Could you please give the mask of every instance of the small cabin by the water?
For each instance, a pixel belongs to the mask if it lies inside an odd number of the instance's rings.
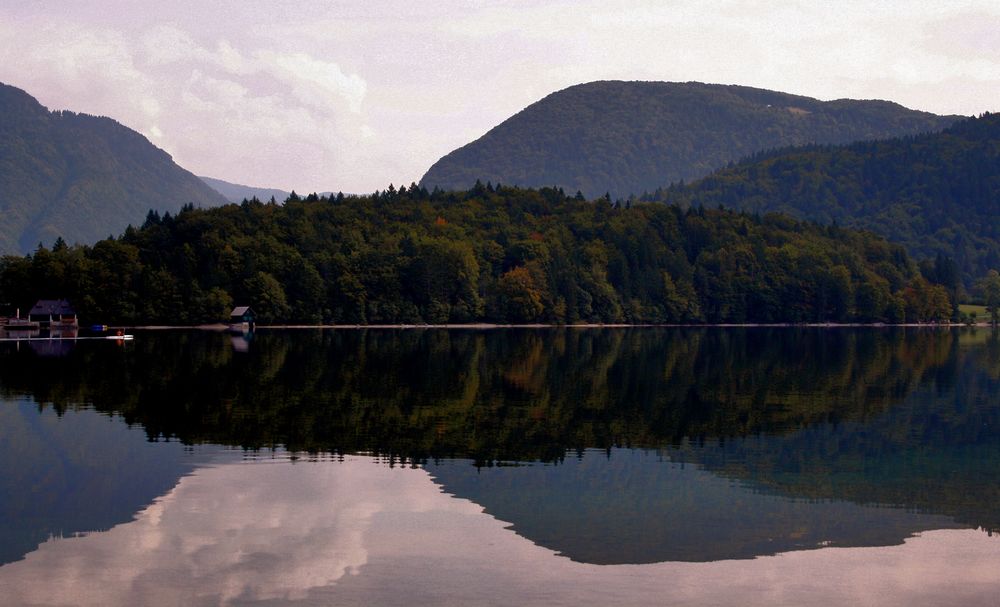
[[[29,312],[29,320],[38,323],[43,326],[58,327],[78,327],[78,319],[75,311],[71,305],[67,300],[62,299],[60,300],[39,300]]]
[[[255,325],[256,315],[249,306],[241,306],[233,309],[230,316],[230,323],[234,328],[243,327],[252,329]]]

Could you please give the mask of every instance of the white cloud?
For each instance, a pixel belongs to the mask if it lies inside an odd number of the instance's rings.
[[[998,109],[995,92],[1000,86],[1000,17],[1000,10],[992,0],[967,0],[961,3],[768,1],[632,0],[476,3],[454,0],[412,7],[401,4],[301,1],[291,10],[283,3],[206,4],[188,0],[131,10],[105,0],[84,0],[57,9],[12,2],[0,9],[0,80],[21,86],[50,106],[109,115],[146,134],[159,127],[162,143],[185,168],[226,179],[287,188],[367,191],[418,178],[438,157],[476,137],[544,95],[577,83],[600,79],[702,81],[750,85],[825,98],[859,97],[892,99],[910,107],[943,113],[974,113]]]
[[[149,111],[155,109],[155,101],[148,93],[154,83],[136,67],[127,39],[117,31],[100,28],[88,28],[69,25],[43,25],[35,29],[28,29],[0,18],[0,56],[5,58],[0,64],[0,81],[18,85],[37,95],[39,90],[62,97],[80,99],[78,104],[53,109],[66,109],[116,117],[136,111]]]
[[[322,108],[328,107],[330,97],[340,97],[347,101],[352,112],[359,113],[366,93],[366,82],[357,75],[347,75],[334,63],[315,59],[304,53],[281,54],[270,51],[259,51],[256,55],[264,70],[290,86],[298,99],[303,103]]]
[[[154,28],[143,35],[141,41],[141,46],[144,61],[150,65],[167,65],[182,61],[202,61],[211,60],[211,56],[200,47],[188,33],[174,26],[166,25]]]
[[[20,60],[0,63],[0,80],[20,86],[51,107],[107,115],[144,134],[172,154],[176,162],[195,172],[256,184],[301,189],[328,189],[347,181],[356,160],[363,161],[374,131],[363,111],[367,85],[362,76],[344,71],[336,62],[317,58],[303,50],[283,51],[268,49],[254,41],[248,53],[222,37],[203,43],[178,24],[158,25],[141,32],[127,32],[101,27],[54,22],[39,25],[41,32],[0,19],[0,49],[5,57],[18,55]]]
[[[246,71],[245,61],[241,53],[227,41],[223,40],[217,44],[216,53],[216,60],[219,65],[227,71],[231,73],[241,73]]]

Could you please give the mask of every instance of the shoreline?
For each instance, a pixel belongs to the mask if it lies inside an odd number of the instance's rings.
[[[680,323],[676,324],[656,323],[631,324],[625,323],[593,323],[559,324],[532,323],[518,324],[480,323],[414,324],[371,324],[367,325],[349,324],[331,324],[311,325],[295,324],[255,325],[254,331],[291,330],[335,330],[344,331],[375,330],[399,330],[403,331],[424,330],[487,331],[517,329],[551,330],[556,329],[582,330],[599,329],[640,329],[659,328],[663,329],[760,328],[770,328],[849,329],[853,328],[884,329],[901,328],[946,329],[967,328],[972,329],[991,328],[990,322],[979,322],[974,324],[958,323],[747,323]],[[225,324],[218,323],[197,325],[108,325],[108,333],[115,331],[194,331],[244,333],[242,329]],[[17,332],[7,332],[4,326],[0,326],[0,341],[20,341],[40,337],[36,335],[21,335]],[[80,327],[85,332],[83,336],[66,337],[70,339],[79,339],[91,334],[87,327]],[[114,335],[102,335],[101,338],[112,339]],[[47,336],[40,339],[49,340],[58,338]]]
[[[464,330],[541,329],[619,329],[642,328],[844,328],[991,328],[990,322],[980,322],[973,324],[947,322],[943,323],[746,323],[680,323],[676,324],[660,323],[588,323],[566,324],[533,323],[517,324],[482,323],[408,324],[328,324],[310,325],[296,324],[256,325],[253,330],[364,330],[368,329],[387,330],[410,330],[433,329]],[[205,324],[201,325],[132,325],[108,326],[112,331],[117,329],[151,331],[188,330],[215,331],[239,331],[226,324]]]

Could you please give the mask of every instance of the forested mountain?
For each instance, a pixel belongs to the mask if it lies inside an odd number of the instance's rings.
[[[111,119],[63,111],[50,112],[22,90],[0,83],[0,252],[28,252],[42,242],[50,244],[59,237],[69,242],[92,243],[111,234],[118,234],[130,223],[141,223],[149,208],[176,213],[185,203],[208,206],[226,203],[225,199],[192,174],[176,165],[168,154],[151,144],[146,138]]]
[[[963,274],[967,286],[991,269],[1000,269],[1000,114],[986,115],[957,123],[943,132],[874,142],[861,142],[839,147],[831,146],[784,150],[761,155],[719,172],[685,188],[674,187],[662,192],[655,198],[686,205],[724,206],[756,212],[776,211],[819,222],[871,230],[905,246],[917,258],[945,257],[955,261],[954,271]]]
[[[215,191],[221,194],[230,202],[238,203],[245,199],[248,200],[255,198],[264,201],[269,201],[272,197],[276,200],[281,201],[288,197],[289,193],[278,189],[257,187],[231,183],[223,180],[202,176],[198,177]]]
[[[186,208],[175,216],[150,213],[142,227],[90,246],[39,248],[31,256],[0,258],[0,300],[25,305],[45,296],[71,298],[84,320],[120,323],[192,323],[225,320],[233,303],[252,306],[265,322],[345,323],[548,322],[589,322],[918,321],[948,318],[952,310],[947,290],[924,279],[902,248],[868,233],[798,222],[782,215],[758,216],[723,210],[690,209],[658,204],[614,205],[604,198],[589,202],[554,189],[530,190],[479,185],[468,192],[432,193],[415,185],[362,197],[290,197],[283,206],[253,201],[211,209]]]
[[[840,100],[825,102],[806,97],[747,87],[696,83],[602,81],[578,85],[552,94],[524,109],[475,141],[449,153],[434,164],[422,178],[421,185],[428,188],[467,189],[477,180],[529,187],[555,186],[597,197],[609,191],[614,198],[656,189],[676,181],[700,178],[730,162],[760,151],[790,145],[840,143],[941,130],[959,118],[914,111],[887,101]]]

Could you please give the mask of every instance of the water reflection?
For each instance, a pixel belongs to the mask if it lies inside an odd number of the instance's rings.
[[[368,558],[363,539],[372,516],[388,507],[384,500],[392,493],[405,493],[415,479],[378,466],[292,465],[286,460],[212,466],[180,479],[175,487],[137,515],[136,520],[98,534],[49,541],[21,562],[0,568],[0,575],[7,599],[19,604],[73,605],[182,604],[225,604],[233,601],[306,598],[311,589],[331,586],[344,575],[356,574]],[[411,501],[406,508],[419,507]]]
[[[590,452],[559,464],[477,469],[451,462],[426,468],[446,492],[481,504],[486,512],[510,524],[515,532],[564,556],[582,562],[604,564],[744,559],[790,551],[835,546],[882,546],[902,543],[905,538],[924,530],[960,527],[949,517],[916,513],[896,508],[867,507],[844,501],[792,499],[762,491],[757,482],[734,482],[693,464],[674,464],[665,454],[635,450],[616,450],[609,454]]]
[[[27,556],[26,562],[0,566],[1,579],[31,578],[39,562],[50,568],[82,567],[77,551],[119,573],[68,572],[66,590],[81,584],[114,603],[112,575],[135,574],[131,587],[184,602],[313,600],[335,585],[338,599],[379,592],[380,568],[390,562],[441,580],[423,564],[399,559],[425,549],[388,541],[371,543],[398,525],[400,538],[415,537],[454,574],[482,575],[445,550],[466,533],[514,552],[490,557],[511,567],[509,583],[532,583],[522,558],[541,560],[574,578],[585,564],[701,562],[781,555],[746,567],[777,576],[759,563],[821,563],[784,553],[815,548],[897,546],[878,551],[848,550],[861,561],[909,558],[933,542],[968,541],[996,564],[994,538],[969,528],[1000,529],[1000,338],[985,331],[837,329],[558,330],[530,331],[264,331],[237,345],[227,334],[173,332],[141,334],[132,344],[77,343],[57,357],[0,343],[0,429],[0,564]],[[234,454],[196,445],[226,445],[258,453],[263,463],[232,465]],[[289,464],[284,449],[322,462]],[[200,579],[202,589],[171,586],[183,578]],[[425,580],[414,587],[441,599]],[[83,538],[44,539],[100,530]],[[381,466],[355,454],[378,454]],[[683,578],[686,570],[677,564],[669,573]],[[40,589],[22,589],[24,602]]]
[[[253,448],[283,447],[310,452],[374,452],[420,462],[445,457],[467,457],[484,464],[500,460],[561,460],[566,450],[623,446],[656,447],[700,439],[788,433],[816,425],[868,420],[902,401],[919,386],[932,384],[949,390],[964,365],[995,379],[1000,373],[1000,341],[984,332],[822,329],[558,330],[528,331],[331,331],[259,332],[244,353],[234,351],[229,335],[196,332],[146,333],[124,348],[110,343],[79,343],[65,357],[49,358],[0,342],[0,396],[32,398],[58,412],[92,407],[142,426],[150,437],[173,436],[188,444],[213,443]],[[965,402],[994,407],[996,400],[979,386],[960,387]]]
[[[747,561],[601,566],[573,562],[522,538],[470,501],[441,494],[425,470],[385,466],[362,456],[339,463],[271,461],[219,465],[197,470],[129,522],[102,533],[48,541],[24,560],[0,568],[6,605],[229,605],[252,604],[343,605],[494,604],[498,605],[717,604],[766,605],[877,603],[885,605],[990,604],[1000,589],[995,573],[1000,563],[1000,543],[979,532],[964,530],[930,531],[897,546],[794,552]]]
[[[173,487],[179,478],[211,459],[207,453],[186,451],[179,443],[150,444],[143,433],[127,427],[119,421],[91,412],[68,413],[62,420],[50,411],[40,412],[35,404],[26,401],[0,402],[0,564],[19,559],[49,537],[71,536],[77,533],[106,529],[131,519],[136,512]]]

